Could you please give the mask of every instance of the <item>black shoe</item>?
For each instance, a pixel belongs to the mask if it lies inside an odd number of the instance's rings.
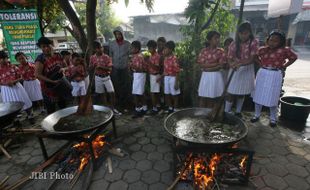
[[[170,114],[174,112],[173,108],[172,111],[170,108],[168,111],[168,114]]]
[[[234,114],[234,115],[239,118],[241,119],[242,118],[242,114],[237,112]]]
[[[255,117],[251,118],[250,122],[253,123],[257,122],[258,120],[259,122],[259,117],[253,116]]]
[[[277,124],[276,122],[270,122],[269,126],[270,124],[270,127],[274,128],[278,125]]]

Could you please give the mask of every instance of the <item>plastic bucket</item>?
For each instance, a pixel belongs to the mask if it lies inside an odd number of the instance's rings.
[[[305,98],[292,96],[286,96],[280,98],[281,108],[281,118],[291,120],[302,122],[305,122],[307,119],[309,114],[310,108],[310,100]]]

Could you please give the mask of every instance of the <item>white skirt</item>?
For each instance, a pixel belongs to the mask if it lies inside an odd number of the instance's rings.
[[[40,82],[37,78],[36,80],[26,81],[23,82],[23,84],[24,88],[28,95],[31,101],[38,101],[43,99],[40,83]]]
[[[255,89],[252,94],[253,100],[256,103],[264,106],[271,107],[278,106],[278,103],[280,96],[282,85],[282,73],[280,70],[276,71],[264,69],[260,68],[257,74]]]
[[[1,86],[1,93],[3,102],[22,102],[24,103],[23,110],[25,110],[31,107],[32,105],[32,103],[27,93],[21,84],[18,82],[17,84],[11,87],[9,86]]]
[[[223,76],[221,71],[217,71],[219,72],[204,72],[202,73],[199,85],[198,94],[200,97],[213,98],[220,97],[222,94],[224,90],[224,83]]]
[[[227,92],[234,95],[246,95],[251,93],[254,89],[255,77],[254,68],[254,64],[249,64],[251,65],[248,65],[240,67],[235,71],[230,83],[229,88],[228,86]],[[230,68],[229,75],[228,75],[229,77],[232,71]]]

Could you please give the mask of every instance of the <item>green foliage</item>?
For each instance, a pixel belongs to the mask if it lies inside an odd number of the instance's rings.
[[[96,20],[98,28],[97,27],[98,34],[99,34],[105,37],[106,40],[113,38],[113,29],[118,26],[121,22],[116,18],[115,14],[111,9],[111,7],[106,3],[104,3],[99,5],[98,8],[98,13],[97,20]]]

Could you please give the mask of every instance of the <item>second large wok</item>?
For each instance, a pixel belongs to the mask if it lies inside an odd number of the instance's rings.
[[[223,124],[227,124],[232,126],[234,126],[230,128],[229,134],[235,134],[230,136],[227,136],[221,140],[209,138],[209,137],[213,135],[209,135],[210,130],[214,130],[212,125],[217,126],[215,125],[221,126],[221,123],[211,123],[207,122],[207,116],[210,110],[202,108],[191,108],[178,111],[168,116],[165,121],[164,125],[166,130],[172,135],[178,139],[191,143],[200,144],[200,145],[216,147],[222,147],[232,145],[246,137],[248,132],[248,128],[242,120],[235,116],[231,114],[226,114]],[[208,138],[203,138],[205,137],[207,133],[208,133]],[[217,137],[221,135],[215,133]],[[217,132],[216,130],[213,131]]]

